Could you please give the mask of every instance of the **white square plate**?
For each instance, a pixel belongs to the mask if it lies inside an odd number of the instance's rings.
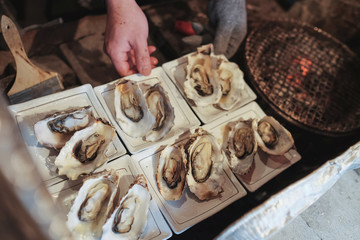
[[[48,114],[73,108],[87,106],[92,106],[93,117],[100,117],[110,121],[104,110],[95,95],[93,89],[89,83],[85,85],[68,90],[46,96],[22,103],[9,106],[9,109],[20,129],[22,135],[29,150],[46,185],[51,185],[67,178],[64,176],[59,176],[56,172],[56,168],[53,163],[58,153],[55,149],[51,149],[40,145],[35,137],[33,127],[36,122],[45,118]],[[116,135],[106,153],[109,160],[111,160],[123,155],[126,154],[126,150],[117,135]]]
[[[295,149],[291,149],[286,153],[282,156],[273,156],[268,154],[264,152],[259,148],[254,158],[254,162],[250,172],[245,175],[237,176],[241,182],[248,190],[252,192],[256,190],[290,166],[301,159],[300,155]],[[224,140],[223,137],[223,133],[225,125],[229,122],[238,120],[240,118],[246,119],[255,118],[260,119],[266,115],[256,102],[253,102],[233,112],[228,115],[213,122],[203,126],[204,130],[205,129],[217,137],[217,140],[220,145],[222,145]]]
[[[211,105],[204,107],[200,107],[196,106],[190,101],[186,97],[184,90],[184,85],[186,74],[185,70],[187,65],[187,57],[189,54],[182,57],[166,63],[162,65],[165,71],[177,87],[187,101],[190,106],[203,123],[205,124],[215,120],[243,106],[256,99],[256,95],[251,89],[245,82],[245,88],[242,93],[243,93],[243,100],[238,103],[233,109],[227,111],[216,108]]]
[[[128,76],[125,78],[141,83],[145,83],[151,85],[158,83],[160,83],[168,95],[170,102],[174,109],[175,115],[174,125],[170,131],[166,134],[164,138],[156,142],[150,142],[144,141],[141,137],[137,138],[131,137],[124,133],[117,122],[114,104],[114,92],[115,86],[118,80],[112,82],[108,84],[102,85],[94,88],[95,92],[104,108],[110,117],[110,121],[113,123],[129,152],[136,153],[145,149],[158,146],[165,142],[168,142],[185,132],[200,125],[200,122],[176,88],[165,73],[162,68],[159,67],[152,70],[151,76],[144,76],[137,74]]]
[[[154,240],[167,239],[172,236],[172,232],[167,224],[153,198],[150,203],[150,207],[148,217],[147,225],[144,232],[139,239],[150,240]],[[138,174],[137,170],[133,164],[133,159],[128,155],[126,155],[107,163],[96,170],[97,171],[101,171],[105,169],[109,170],[112,169],[116,170],[120,177],[120,184],[119,188],[120,192],[120,197],[123,197],[127,192],[131,183],[135,180],[134,179]],[[53,196],[54,200],[66,214],[69,212],[73,202],[77,195],[78,191],[82,185],[82,181],[66,181],[61,183],[54,185],[48,188],[49,192]]]
[[[132,158],[136,161],[139,171],[145,175],[151,188],[152,194],[166,219],[174,232],[179,234],[194,225],[220,211],[227,206],[246,195],[246,190],[241,185],[234,175],[224,162],[224,170],[225,182],[223,186],[223,192],[218,197],[207,200],[201,201],[186,187],[180,199],[175,201],[166,201],[159,192],[156,182],[155,174],[156,172],[159,158],[162,148],[160,148],[156,151],[151,153],[149,150],[133,155]]]

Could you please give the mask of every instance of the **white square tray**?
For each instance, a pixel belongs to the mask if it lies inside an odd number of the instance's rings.
[[[146,176],[154,198],[166,219],[174,232],[179,234],[194,225],[220,211],[227,206],[246,195],[246,190],[241,185],[234,175],[224,162],[224,168],[225,182],[223,186],[223,192],[219,194],[221,196],[207,200],[201,201],[186,187],[180,199],[175,201],[166,201],[159,192],[156,182],[155,174],[156,172],[159,158],[162,148],[160,148],[156,151],[152,153],[150,149],[137,154],[132,155],[140,172]]]
[[[95,95],[93,89],[89,83],[85,85],[68,90],[46,96],[22,103],[9,106],[9,109],[20,129],[20,131],[28,148],[41,175],[44,180],[46,185],[51,185],[64,180],[66,176],[59,176],[56,172],[56,168],[53,162],[58,153],[55,149],[51,149],[40,145],[35,137],[33,127],[36,122],[42,119],[47,115],[58,111],[62,111],[67,109],[86,106],[88,105],[92,106],[94,117],[100,117],[110,121]],[[117,135],[106,152],[109,161],[123,155],[126,154],[126,150]]]
[[[243,92],[243,100],[236,105],[233,109],[227,111],[225,110],[218,109],[211,105],[210,106],[202,107],[195,106],[192,102],[187,99],[184,90],[184,85],[186,73],[185,70],[187,63],[187,57],[189,54],[164,64],[162,66],[170,78],[178,88],[181,93],[195,113],[200,119],[204,124],[208,123],[217,119],[243,106],[256,99],[256,95],[245,82],[245,88]]]
[[[150,240],[154,240],[167,239],[171,237],[172,233],[170,229],[162,215],[153,198],[150,203],[150,207],[148,217],[147,225],[145,230],[139,239]],[[126,155],[107,163],[95,171],[101,171],[105,169],[109,170],[114,169],[120,176],[120,197],[122,197],[126,194],[128,190],[130,185],[138,174],[138,172],[133,163],[133,159],[128,155]],[[77,195],[78,191],[82,185],[82,181],[66,181],[47,188],[53,197],[57,205],[59,205],[66,215],[69,212],[73,202]]]
[[[139,74],[131,75],[124,78],[152,85],[159,82],[168,94],[169,99],[174,109],[175,115],[174,125],[164,138],[156,142],[148,142],[141,139],[143,138],[137,138],[131,137],[124,133],[117,122],[114,104],[114,93],[115,85],[118,80],[94,88],[96,94],[99,100],[108,114],[111,122],[112,122],[128,150],[132,153],[136,153],[148,148],[159,146],[163,143],[172,141],[185,132],[200,125],[200,122],[176,88],[165,73],[162,68],[158,67],[158,68],[153,69],[150,76],[143,76]]]
[[[245,175],[237,176],[241,182],[248,190],[252,192],[256,190],[290,166],[301,159],[301,157],[295,149],[291,149],[286,153],[282,156],[274,156],[267,154],[259,148],[254,158],[254,162],[251,171]],[[233,112],[228,115],[217,120],[211,123],[205,125],[202,127],[217,137],[217,141],[221,146],[223,142],[223,132],[225,125],[229,122],[234,121],[240,118],[247,119],[251,118],[255,118],[260,119],[266,115],[256,102],[253,102]]]

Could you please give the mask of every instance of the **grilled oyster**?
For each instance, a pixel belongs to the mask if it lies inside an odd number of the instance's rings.
[[[65,144],[71,137],[75,131],[82,129],[89,125],[90,121],[93,119],[91,114],[92,110],[91,106],[82,107],[61,112],[57,112],[36,123],[34,126],[34,132],[37,139],[40,144],[47,147],[52,147],[56,149],[62,148]]]
[[[146,134],[145,139],[147,141],[156,141],[164,137],[170,130],[173,126],[175,117],[174,110],[166,93],[161,85],[158,83],[149,88],[145,93],[145,97],[150,111],[155,117],[155,123],[151,131]]]
[[[221,89],[220,83],[216,69],[216,61],[213,61],[212,46],[207,45],[199,48],[196,54],[190,55],[188,57],[188,62],[186,68],[186,78],[184,84],[184,92],[187,98],[193,100],[196,105],[201,107],[211,105],[217,103],[220,99],[222,94]]]
[[[245,120],[241,119],[234,122],[230,122],[227,126],[229,129],[229,134],[227,138],[228,139],[225,145],[225,152],[227,156],[229,166],[236,175],[242,175],[248,173],[254,160],[254,156],[257,151],[257,142],[255,138],[256,125],[257,123],[255,119]]]
[[[161,152],[157,169],[156,178],[157,184],[159,191],[166,201],[171,201],[180,199],[185,187],[186,175],[185,162],[186,160],[183,146],[172,145],[168,145]]]
[[[256,139],[260,148],[265,152],[272,155],[283,155],[292,148],[294,144],[294,140],[290,132],[286,129],[276,120],[270,116],[266,116],[257,123]]]
[[[116,136],[115,129],[106,121],[98,118],[93,124],[84,129],[77,131],[65,145],[61,150],[55,160],[55,164],[57,167],[60,175],[65,174],[69,179],[73,180],[77,179],[80,174],[87,174],[91,172],[96,168],[104,163],[107,159],[105,155],[105,151],[112,140]]]
[[[67,216],[67,221],[66,223],[69,229],[73,234],[76,239],[99,239],[102,234],[102,227],[106,220],[112,212],[118,189],[119,176],[117,175],[115,171],[106,171],[106,170],[90,176],[85,179],[83,184],[79,191],[77,196]]]
[[[155,117],[151,113],[148,108],[144,95],[139,87],[136,82],[130,80],[122,79],[117,84],[115,89],[114,106],[115,104],[116,118],[118,123],[122,130],[128,135],[132,137],[142,137],[152,129],[155,122]]]
[[[225,180],[223,169],[223,155],[221,150],[214,137],[201,128],[198,128],[193,135],[191,135],[188,141],[185,145],[186,154],[188,167],[188,171],[186,177],[187,184],[192,192],[201,200],[206,200],[216,196],[223,191],[222,186]]]
[[[244,89],[245,85],[243,76],[244,76],[243,72],[241,71],[236,63],[230,62],[224,59],[220,59],[220,63],[217,72],[219,77],[221,88],[222,95],[219,102],[215,105],[224,110],[229,110],[233,108],[236,104],[242,100],[242,93]]]
[[[101,239],[105,240],[114,239],[139,239],[141,235],[145,229],[147,222],[151,196],[148,190],[146,178],[142,174],[137,176],[134,182],[125,196],[121,200],[119,205],[114,211],[103,227],[103,234]]]

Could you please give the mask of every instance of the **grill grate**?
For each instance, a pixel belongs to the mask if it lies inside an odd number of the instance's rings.
[[[356,54],[342,43],[320,29],[289,19],[262,22],[253,28],[246,41],[245,54],[248,71],[250,79],[257,92],[267,101],[272,108],[286,119],[305,129],[321,134],[332,136],[346,135],[360,128],[360,65]]]

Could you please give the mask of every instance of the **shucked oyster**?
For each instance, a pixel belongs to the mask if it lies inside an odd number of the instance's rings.
[[[180,199],[185,187],[186,167],[186,160],[184,151],[183,146],[169,145],[165,148],[164,148],[160,155],[159,161],[157,169],[156,178],[157,184],[159,191],[166,201],[171,201]]]
[[[145,98],[141,90],[138,86],[137,83],[130,80],[122,79],[117,84],[115,89],[115,93],[114,102],[116,114],[116,118],[122,130],[128,135],[132,137],[142,137],[152,129],[155,122],[155,117],[151,113],[148,108]]]
[[[254,156],[257,151],[257,142],[255,138],[256,124],[256,120],[245,120],[241,119],[234,122],[229,123],[227,126],[229,133],[227,137],[223,137],[228,139],[225,145],[225,152],[227,156],[229,165],[233,172],[238,175],[242,175],[247,173],[251,167],[254,159]]]
[[[210,46],[207,45],[197,49],[199,51],[195,54],[188,56],[188,63],[186,67],[186,79],[184,83],[184,92],[186,95],[186,97],[194,101],[197,106],[206,106],[218,103],[222,95],[220,83],[216,69],[216,61],[212,61],[212,45]],[[207,49],[209,52],[204,53]]]
[[[76,132],[61,150],[55,160],[55,164],[57,167],[60,175],[65,174],[69,179],[73,180],[77,179],[80,174],[87,174],[91,172],[96,168],[104,163],[107,159],[105,155],[105,151],[115,136],[115,129],[107,121],[98,118],[93,124],[86,128]]]
[[[201,200],[209,199],[216,196],[223,191],[222,185],[224,184],[225,179],[223,169],[223,155],[221,150],[214,137],[201,128],[198,128],[185,145],[186,154],[188,167],[188,171],[186,176],[186,180],[191,192],[192,192]]]
[[[126,195],[122,198],[118,207],[114,211],[103,227],[103,234],[101,239],[105,240],[126,239],[139,239],[141,235],[145,229],[147,222],[148,217],[148,213],[150,205],[151,196],[148,190],[146,178],[142,175],[139,175],[135,180],[133,184],[130,188]]]
[[[266,116],[261,119],[258,123],[256,134],[256,139],[261,149],[265,152],[272,155],[282,155],[289,151],[294,144],[294,140],[290,132],[286,129],[276,120],[270,116]]]
[[[106,170],[95,174],[85,179],[83,184],[79,191],[77,196],[67,216],[67,221],[66,223],[69,229],[72,233],[75,239],[99,239],[102,234],[102,227],[106,220],[112,212],[118,189],[119,176],[117,175],[115,171],[106,171]]]
[[[36,123],[34,126],[34,132],[37,139],[40,144],[47,147],[52,147],[58,149],[62,148],[65,144],[71,137],[75,131],[85,128],[89,124],[92,119],[92,114],[91,116],[92,109],[89,105],[85,107],[77,108],[62,112],[57,112]]]
[[[155,117],[155,122],[151,131],[146,134],[145,139],[147,141],[156,141],[164,137],[170,130],[173,126],[175,117],[174,110],[166,93],[162,87],[159,82],[148,89],[145,94],[146,101],[150,111]]]
[[[220,80],[221,88],[222,95],[219,102],[215,105],[218,107],[225,110],[229,110],[233,108],[236,104],[242,100],[242,93],[245,87],[245,83],[243,77],[243,72],[239,68],[237,64],[226,60],[221,58],[219,66],[217,72],[219,77],[217,78]]]

